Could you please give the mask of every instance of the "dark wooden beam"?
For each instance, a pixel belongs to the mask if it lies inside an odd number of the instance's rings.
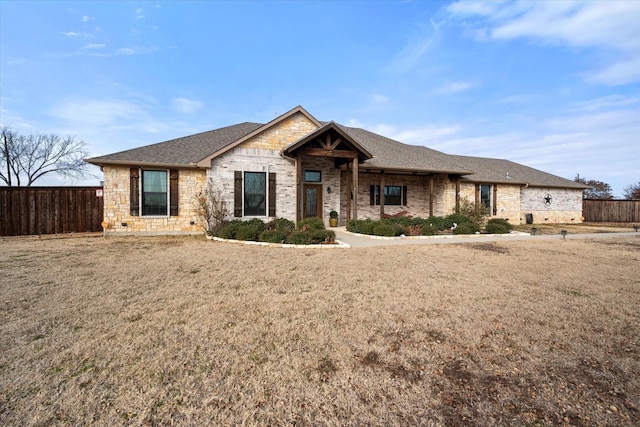
[[[299,151],[302,155],[314,156],[329,157],[350,158],[354,159],[357,158],[357,154],[355,151],[339,150],[329,150],[318,148],[305,148]]]
[[[302,157],[299,151],[296,158],[296,222],[302,221],[302,205],[303,201],[302,184],[303,180],[302,171]]]
[[[379,182],[379,193],[380,215],[380,220],[384,219],[384,191],[385,179],[384,172],[381,172]]]
[[[358,161],[357,157],[352,160],[353,168],[353,203],[354,207],[353,211],[354,215],[353,218],[357,220],[358,218],[358,184]]]
[[[432,216],[434,215],[433,203],[434,193],[434,177],[435,176],[431,175],[429,181],[429,215]]]

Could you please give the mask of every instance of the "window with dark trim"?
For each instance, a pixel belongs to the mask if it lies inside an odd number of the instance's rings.
[[[317,170],[305,170],[304,173],[304,181],[307,182],[321,182],[321,171]]]
[[[267,194],[266,181],[266,173],[262,172],[244,172],[244,216],[266,216],[266,198]]]
[[[480,202],[487,208],[491,208],[491,185],[484,184],[480,184]]]
[[[276,173],[234,171],[234,207],[233,211],[234,217],[253,216],[263,216],[276,217]]]
[[[405,204],[406,206],[406,187],[400,186],[384,186],[384,204],[391,206],[395,205],[399,206]],[[380,190],[379,185],[371,185],[371,192],[372,205],[380,205]]]
[[[178,170],[145,170],[138,168],[130,168],[130,216],[178,216],[178,178],[179,174]]]
[[[149,170],[142,170],[142,216],[164,216],[168,215],[168,176],[167,171]]]

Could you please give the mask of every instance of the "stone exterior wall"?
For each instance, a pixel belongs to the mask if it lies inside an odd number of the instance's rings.
[[[508,220],[512,224],[516,225],[521,223],[520,200],[520,185],[492,184],[492,193],[491,198],[492,208],[490,214],[492,218],[500,218]],[[473,203],[477,202],[476,197],[476,183],[466,183],[461,183],[460,190],[460,196],[461,200],[465,198]],[[497,206],[495,216],[493,213],[493,191],[497,191]]]
[[[106,234],[169,234],[198,233],[203,231],[198,225],[193,206],[193,197],[206,186],[206,170],[191,170],[187,169],[179,170],[178,178],[179,198],[178,216],[156,217],[130,216],[130,166],[120,167],[104,166],[104,188],[103,192],[104,202],[104,219],[108,224]],[[128,224],[124,227],[122,223]],[[192,220],[195,224],[191,225]]]
[[[296,221],[296,192],[295,161],[281,156],[281,150],[317,128],[308,118],[301,113],[297,113],[243,143],[219,157],[212,160],[211,167],[206,174],[213,182],[214,188],[221,189],[229,210],[228,219],[234,219],[234,171],[276,173],[276,217]],[[327,209],[332,200],[323,199]],[[272,218],[266,216],[259,218],[268,221]],[[338,189],[336,184],[336,194]]]
[[[240,145],[245,149],[272,150],[281,150],[295,141],[317,129],[317,126],[309,120],[306,116],[301,113],[296,113],[274,126],[257,135],[249,140]]]
[[[578,189],[550,188],[538,187],[530,187],[521,189],[521,223],[525,222],[525,214],[529,213],[533,215],[533,223],[563,223],[582,222],[582,190]],[[547,204],[545,199],[550,196],[550,203]]]
[[[429,176],[423,176],[385,174],[384,184],[394,186],[407,186],[406,205],[385,205],[385,214],[393,215],[406,211],[408,215],[427,218],[429,214]],[[380,175],[373,173],[360,173],[359,177],[358,200],[358,219],[380,219],[380,205],[370,205],[370,185],[379,185]],[[450,189],[451,183],[446,175],[435,175],[434,180],[434,187],[433,212],[435,216],[444,216],[449,209],[445,200],[445,195]],[[346,220],[346,192],[347,174],[352,172],[343,172],[341,179],[342,186],[340,208],[340,224],[344,224]],[[455,205],[455,184],[453,188]]]

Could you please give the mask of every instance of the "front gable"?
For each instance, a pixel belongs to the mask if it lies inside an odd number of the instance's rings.
[[[320,127],[321,123],[316,119],[302,107],[298,106],[232,143],[204,158],[197,163],[197,166],[207,168],[211,166],[211,160],[212,160],[238,147],[249,149],[263,149],[280,151],[293,142]]]

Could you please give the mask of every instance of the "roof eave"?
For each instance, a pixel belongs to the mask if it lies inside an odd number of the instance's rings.
[[[188,169],[198,169],[199,167],[197,164],[193,163],[186,164],[182,163],[172,163],[154,162],[142,161],[120,160],[102,160],[98,158],[90,158],[88,159],[84,159],[85,162],[99,166],[103,166],[107,165],[112,166],[129,166],[152,167],[165,168]]]
[[[386,171],[411,172],[429,174],[442,174],[465,175],[471,175],[475,173],[475,172],[467,170],[445,169],[437,170],[432,168],[430,169],[408,168],[398,167],[393,166],[373,165],[369,165],[365,163],[360,166],[360,170],[369,171]]]

